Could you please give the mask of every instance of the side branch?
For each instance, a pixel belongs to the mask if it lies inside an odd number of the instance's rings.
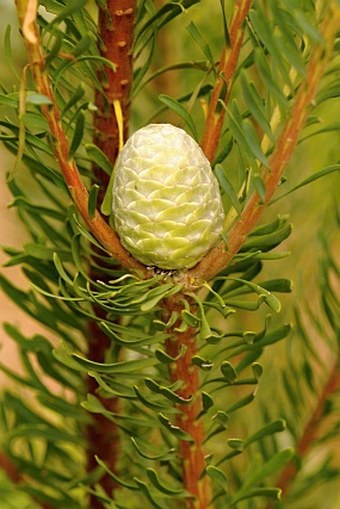
[[[126,268],[138,270],[146,277],[149,273],[145,266],[135,260],[123,247],[116,232],[108,225],[97,209],[94,216],[90,216],[88,209],[88,192],[81,178],[74,160],[69,158],[69,143],[60,120],[60,114],[52,90],[50,79],[44,68],[44,57],[41,45],[36,19],[36,11],[32,12],[32,3],[24,0],[16,0],[17,9],[26,47],[28,52],[31,68],[37,91],[51,100],[51,106],[42,106],[42,111],[49,125],[54,152],[65,181],[75,204],[84,221],[92,233],[105,249]]]
[[[208,159],[212,161],[216,154],[217,149],[225,115],[225,109],[221,107],[218,112],[219,101],[222,100],[226,104],[229,99],[231,91],[232,81],[237,65],[244,35],[244,22],[252,4],[252,0],[237,0],[234,10],[234,14],[230,28],[230,47],[224,47],[222,53],[218,73],[217,81],[211,97],[205,128],[201,144],[202,149]]]
[[[189,283],[196,280],[209,280],[225,268],[242,246],[246,238],[261,216],[274,193],[285,169],[296,147],[300,133],[309,114],[314,98],[328,62],[333,51],[335,35],[338,27],[339,16],[333,16],[333,9],[329,9],[328,14],[324,21],[320,31],[326,42],[314,48],[305,78],[299,87],[290,116],[278,140],[269,162],[270,171],[263,177],[265,188],[265,199],[261,201],[259,195],[254,191],[241,214],[228,233],[227,245],[223,242],[219,243],[203,260],[187,273],[186,277]]]
[[[308,453],[314,442],[318,434],[320,425],[324,416],[326,402],[335,393],[340,390],[340,359],[338,359],[334,365],[319,397],[317,405],[305,427],[303,432],[296,446],[296,454],[299,458],[303,458]],[[295,461],[293,460],[288,463],[282,471],[276,483],[277,487],[281,489],[284,496],[289,490],[298,472],[298,468]],[[269,503],[266,509],[271,509],[272,506]]]

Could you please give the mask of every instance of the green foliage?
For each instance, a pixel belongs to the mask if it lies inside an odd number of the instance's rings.
[[[27,230],[30,239],[20,250],[5,246],[8,267],[20,265],[30,285],[27,290],[17,287],[7,276],[1,275],[1,289],[19,308],[43,326],[47,333],[28,336],[14,324],[4,323],[5,334],[18,345],[22,366],[20,374],[6,364],[0,367],[19,389],[3,392],[0,415],[3,450],[25,477],[15,491],[22,507],[33,508],[35,503],[55,508],[86,509],[90,492],[107,508],[182,508],[193,496],[183,487],[178,441],[191,443],[192,436],[176,424],[176,415],[196,397],[200,397],[202,410],[196,421],[205,422],[208,465],[202,475],[211,478],[215,508],[263,508],[267,497],[283,509],[300,500],[312,485],[330,480],[340,473],[331,464],[331,451],[320,458],[312,472],[294,449],[304,431],[306,413],[310,413],[330,370],[315,349],[312,337],[315,331],[330,356],[339,334],[335,278],[340,274],[325,237],[321,239],[324,255],[321,264],[321,308],[317,313],[306,306],[295,309],[295,329],[282,315],[279,295],[291,293],[291,281],[282,274],[267,278],[266,267],[274,262],[278,272],[292,228],[287,215],[273,215],[252,231],[233,260],[212,282],[203,283],[199,291],[189,288],[171,272],[159,271],[147,280],[123,270],[90,233],[79,218],[54,157],[48,127],[40,106],[50,106],[50,99],[34,92],[31,82],[26,93],[2,89],[0,104],[10,111],[0,122],[0,138],[7,149],[18,157],[15,174],[8,181],[12,202]],[[246,37],[230,104],[220,101],[228,116],[213,166],[221,188],[228,230],[244,209],[254,189],[265,199],[261,168],[266,168],[285,120],[289,117],[296,87],[305,76],[308,53],[320,36],[314,2],[272,2],[255,2],[246,22]],[[223,42],[229,43],[227,13],[232,8],[227,1],[212,9],[221,30],[218,41],[205,29],[202,8],[196,0],[157,3],[139,0],[134,50],[135,65],[132,95],[132,127],[137,127],[148,118],[173,118],[199,140],[205,127],[201,105],[207,102],[218,75],[217,62]],[[97,53],[97,29],[91,6],[84,1],[60,2],[50,0],[39,2],[53,18],[38,15],[48,68],[63,127],[70,141],[70,153],[85,180],[93,179],[88,209],[90,217],[94,215],[100,189],[91,172],[92,162],[110,175],[113,168],[105,154],[92,143],[93,91],[103,92],[103,82],[98,77],[110,63]],[[94,415],[102,415],[118,427],[123,453],[116,473],[98,456],[98,467],[89,473],[86,468],[86,427]],[[185,352],[185,345],[174,358],[164,349],[172,330],[183,333],[196,328],[197,355],[192,359],[201,376],[199,395],[181,396],[181,382],[172,382],[168,371]],[[273,376],[282,389],[259,398],[260,416],[257,427],[246,418],[262,381],[267,352],[284,340],[286,364]],[[157,42],[168,30],[185,32],[183,46],[189,41],[183,60],[156,67],[160,54]],[[103,363],[87,357],[88,322],[94,322],[111,343]],[[280,490],[274,487],[276,478],[292,458],[301,465],[302,475],[287,498],[279,502]],[[334,59],[316,99],[318,107],[339,96],[338,59]],[[338,160],[305,178],[297,178],[278,199],[340,169]],[[324,126],[321,114],[308,124],[299,145],[312,136],[339,130],[339,123]],[[181,86],[176,97],[157,89],[160,77],[176,71]],[[183,309],[162,314],[164,300],[180,294],[184,296]],[[99,485],[105,472],[120,486],[111,499]],[[320,450],[339,430],[334,422],[312,447]],[[85,375],[97,381],[97,393],[86,394]],[[106,408],[102,401],[117,398],[121,401],[120,412]],[[6,59],[11,60],[10,29],[5,36]],[[332,408],[326,404],[322,417],[331,419]],[[195,302],[196,314],[188,303]]]

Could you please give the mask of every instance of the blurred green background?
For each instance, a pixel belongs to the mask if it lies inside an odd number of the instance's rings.
[[[273,220],[277,214],[288,214],[294,226],[293,233],[279,249],[291,251],[291,256],[280,261],[268,262],[261,278],[265,280],[271,277],[286,277],[292,279],[294,285],[292,294],[282,296],[283,311],[277,319],[281,321],[292,321],[294,307],[302,305],[306,298],[311,306],[318,304],[318,265],[322,249],[319,237],[321,231],[328,239],[335,254],[340,251],[339,233],[334,228],[332,209],[335,199],[339,199],[340,181],[338,174],[333,174],[287,197],[267,209],[263,222]],[[176,27],[175,38],[171,25],[163,31],[159,41],[160,50],[155,57],[154,67],[169,65],[179,60],[204,59],[200,48],[194,44],[186,28],[189,21],[193,20],[209,43],[217,59],[222,42],[222,33],[211,20],[219,18],[219,3],[214,0],[202,0],[200,4],[192,8],[188,17],[184,15]],[[300,144],[287,170],[287,187],[291,187],[313,173],[340,160],[340,132],[319,135]],[[163,93],[173,96],[187,93],[196,77],[194,71],[172,71],[164,75],[149,86],[132,104],[132,128],[139,127],[150,117],[150,113],[161,107],[156,95]],[[6,175],[12,167],[13,159],[0,144],[1,178],[1,241],[3,245],[20,247],[25,241],[25,232],[12,209],[8,208],[11,198],[6,186]],[[11,26],[14,66],[19,72],[27,60],[18,31],[13,0],[0,0],[1,21],[0,26],[0,40],[2,41],[7,24]],[[270,347],[264,358],[265,375],[259,391],[259,399],[273,396],[273,390],[281,390],[276,383],[276,373],[287,360],[284,343]],[[29,334],[38,330],[39,326],[25,316],[5,296],[1,294],[0,321],[13,321]],[[36,507],[23,495],[14,494],[4,475],[0,475],[0,509],[30,509]],[[334,509],[340,506],[340,482],[335,480],[327,491],[327,499],[321,487],[316,492],[312,492],[311,506],[322,509]],[[334,98],[312,112],[326,123],[338,120],[340,113],[339,100]],[[19,82],[6,61],[1,42],[0,49],[0,72],[2,85],[8,90],[15,90]],[[19,361],[13,345],[8,342],[4,332],[0,328],[1,362],[13,366]],[[26,287],[26,283],[18,267],[2,269],[5,275],[17,283]],[[240,314],[238,318],[252,328],[252,320],[258,319],[248,314]],[[157,121],[179,122],[177,118],[167,114],[157,117]],[[251,412],[252,426],[257,427],[256,409],[252,405],[246,412]],[[316,344],[322,357],[322,338],[315,337]],[[9,382],[0,374],[0,384],[5,387]],[[5,263],[6,257],[0,253],[1,263]],[[2,115],[7,113],[4,107],[0,106]],[[25,181],[24,167],[20,177]],[[302,505],[293,505],[297,509],[302,509]],[[337,458],[340,462],[340,451]]]

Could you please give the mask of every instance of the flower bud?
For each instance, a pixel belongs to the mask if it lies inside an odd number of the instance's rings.
[[[150,124],[134,133],[128,140],[120,154],[114,176],[113,193],[113,210],[116,229],[123,245],[136,259],[148,266],[154,266],[164,269],[181,269],[193,267],[214,245],[222,232],[224,213],[218,184],[207,159],[198,144],[183,130],[168,124]]]

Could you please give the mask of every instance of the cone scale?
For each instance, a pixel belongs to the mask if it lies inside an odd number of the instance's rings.
[[[146,265],[169,270],[185,269],[194,266],[214,245],[221,235],[224,215],[218,184],[207,159],[198,144],[183,130],[169,124],[151,124],[138,130],[129,138],[120,154],[114,176],[113,191],[113,211],[116,229],[123,245],[136,259]]]

